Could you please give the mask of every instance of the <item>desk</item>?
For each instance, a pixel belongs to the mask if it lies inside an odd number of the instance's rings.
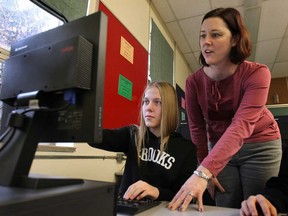
[[[204,207],[205,211],[200,213],[197,209],[197,205],[190,205],[188,208],[185,212],[173,211],[170,210],[165,207],[167,203],[168,202],[162,202],[161,204],[157,206],[145,211],[140,213],[141,214],[137,214],[137,216],[239,216],[240,212],[240,210],[239,209],[227,208],[212,206],[206,206]],[[117,214],[117,216],[120,216],[124,214],[122,214]]]
[[[83,216],[104,215],[106,216],[111,215],[115,215],[114,207],[114,183],[91,181],[85,180],[84,183],[66,186],[57,187],[42,189],[37,189],[17,188],[0,186],[0,216],[13,216],[17,215],[26,216],[63,216],[67,215],[72,216]]]

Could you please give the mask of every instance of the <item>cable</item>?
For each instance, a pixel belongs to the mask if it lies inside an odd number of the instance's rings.
[[[5,146],[7,146],[7,145],[11,140],[16,130],[17,129],[9,127],[1,136],[0,141],[1,141],[0,146],[0,152],[2,151]],[[10,131],[11,133],[6,141],[7,142],[2,142],[3,139],[7,136]]]
[[[71,104],[66,104],[65,106],[57,108],[40,107],[38,108],[31,108],[27,109],[20,113],[23,114],[34,111],[41,111],[50,112],[54,112],[63,110],[67,109],[70,105]]]
[[[10,126],[9,129],[8,127],[0,137],[0,143],[4,138],[12,129]]]

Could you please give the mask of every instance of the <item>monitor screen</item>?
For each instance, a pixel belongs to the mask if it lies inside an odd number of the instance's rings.
[[[14,43],[11,47],[10,58],[6,60],[3,74],[0,98],[3,102],[3,111],[1,122],[0,167],[1,171],[0,178],[0,184],[13,185],[19,175],[28,175],[29,170],[32,163],[38,142],[102,142],[102,125],[104,82],[106,53],[107,16],[101,12],[93,14]],[[12,173],[3,178],[2,173]]]

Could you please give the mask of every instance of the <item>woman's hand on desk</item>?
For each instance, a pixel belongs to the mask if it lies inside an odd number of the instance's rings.
[[[128,199],[132,200],[135,199],[139,200],[143,198],[148,196],[154,200],[158,198],[159,194],[159,189],[143,181],[140,180],[135,183],[129,186],[123,197],[124,199]]]
[[[198,177],[197,175],[193,174],[183,185],[176,195],[174,197],[171,202],[167,205],[167,209],[174,210],[178,209],[180,211],[185,211],[192,200],[195,197],[198,201],[198,209],[200,212],[204,211],[203,200],[202,201],[203,194],[207,186],[207,181],[204,179]]]

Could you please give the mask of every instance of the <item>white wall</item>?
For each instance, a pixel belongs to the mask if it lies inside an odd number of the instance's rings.
[[[148,52],[149,48],[150,18],[152,18],[164,36],[174,52],[174,84],[177,83],[184,91],[185,87],[185,81],[190,72],[188,65],[184,59],[182,54],[177,47],[173,39],[165,27],[160,17],[154,8],[150,4],[150,0],[102,0],[102,2],[122,23],[134,36]],[[115,181],[115,173],[120,172],[125,163],[123,162],[119,164],[114,160],[108,159],[104,160],[98,159],[35,159],[32,165],[31,172],[43,174],[69,177],[107,181]],[[37,152],[37,155],[71,155],[78,156],[76,155],[96,156],[103,155],[112,156],[116,154],[92,148],[86,144],[76,144],[77,148],[76,152],[72,153],[65,153]],[[91,0],[91,6],[88,13],[95,11],[99,2],[96,0]]]
[[[31,169],[30,173],[36,174],[40,174],[52,176],[60,176],[65,177],[86,179],[104,181],[115,182],[115,172],[121,172],[126,162],[117,163],[116,159],[103,159],[99,158],[93,159],[87,157],[100,156],[98,157],[107,156],[115,156],[116,153],[102,150],[90,147],[87,143],[75,143],[76,151],[72,153],[64,152],[43,152],[37,151],[36,156],[51,156],[51,159],[34,159]],[[85,155],[88,159],[64,159],[68,156],[72,156],[75,157],[79,156],[84,157]],[[52,156],[63,157],[63,159],[53,159]]]

